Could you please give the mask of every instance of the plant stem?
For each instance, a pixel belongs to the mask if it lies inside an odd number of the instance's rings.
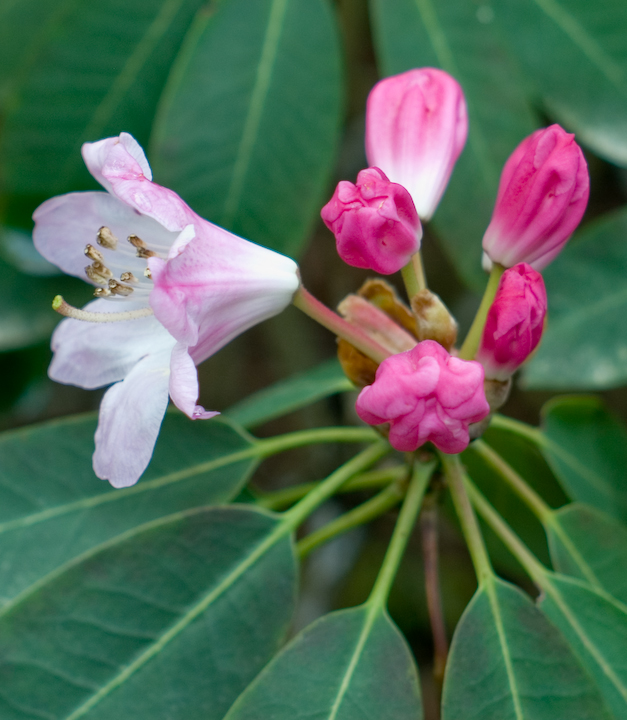
[[[404,464],[363,473],[351,479],[339,491],[345,493],[363,490],[380,488],[407,476],[407,468]],[[256,495],[256,504],[263,508],[271,510],[282,510],[299,500],[316,487],[320,483],[311,482],[297,485],[269,493]]]
[[[479,346],[485,325],[489,309],[493,302],[502,275],[505,270],[504,267],[495,263],[492,268],[486,288],[480,305],[469,331],[459,352],[459,357],[466,360],[473,360]]]
[[[553,511],[548,505],[503,458],[482,440],[476,440],[469,448],[484,459],[509,485],[543,524],[550,524],[552,519]]]
[[[313,490],[294,506],[283,514],[284,519],[282,524],[291,530],[297,527],[321,504],[330,497],[350,478],[369,467],[391,451],[391,446],[385,441],[379,441],[357,455],[339,468],[326,479],[317,485]]]
[[[402,268],[401,272],[409,299],[412,298],[427,287],[426,280],[422,263],[420,250],[412,255],[408,264]]]
[[[414,525],[427,486],[436,466],[435,462],[424,464],[416,462],[410,484],[389,545],[380,570],[371,593],[367,602],[373,614],[384,609],[395,576]]]
[[[438,522],[437,499],[432,492],[425,499],[420,517],[426,597],[434,645],[434,678],[441,693],[441,691],[448,652],[448,643],[441,598],[438,565]]]
[[[373,442],[379,439],[378,434],[369,428],[343,427],[330,427],[299,431],[256,441],[254,445],[241,453],[245,457],[253,456],[258,457],[267,457],[291,449],[313,444],[335,442],[346,442],[350,443]]]
[[[399,503],[405,494],[407,483],[402,480],[397,480],[372,498],[319,529],[306,536],[297,545],[297,551],[301,560],[314,549],[337,536],[368,522],[385,513]]]
[[[441,458],[449,485],[452,497],[465,539],[467,543],[477,578],[480,586],[493,578],[494,574],[478,523],[464,484],[465,474],[458,455],[451,455],[440,453]]]
[[[526,438],[536,445],[541,447],[548,444],[541,430],[525,423],[496,413],[491,420],[490,427],[508,431]]]
[[[301,285],[294,296],[293,303],[300,310],[339,337],[343,338],[360,351],[379,364],[391,354],[359,328],[351,324],[318,300]]]

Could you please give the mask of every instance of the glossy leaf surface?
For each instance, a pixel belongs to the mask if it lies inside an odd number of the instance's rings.
[[[337,612],[323,617],[305,629],[270,663],[240,697],[224,720],[257,720],[262,717],[283,720],[305,717],[320,720],[362,720],[367,717],[383,720],[419,720],[423,717],[417,671],[407,645],[385,611],[379,611],[370,617],[367,605]]]
[[[271,515],[240,506],[189,511],[142,526],[82,559],[26,596],[14,607],[0,615],[0,716],[9,720],[28,717],[107,719],[126,717],[164,720],[177,717],[220,720],[232,702],[276,650],[293,612],[295,567],[289,538],[276,539],[277,522]]]
[[[291,255],[297,255],[323,203],[322,193],[329,178],[339,132],[341,90],[340,53],[334,19],[325,0],[224,0],[215,13],[200,13],[189,33],[171,75],[158,116],[153,145],[156,168],[164,183],[178,191],[200,214],[246,238]]]
[[[96,417],[79,416],[5,433],[0,438],[0,582],[2,601],[6,603],[49,572],[93,547],[148,521],[185,509],[224,502],[234,497],[247,479],[255,464],[254,458],[238,456],[251,447],[250,441],[233,426],[221,420],[195,423],[177,413],[167,413],[151,464],[138,484],[127,489],[117,490],[95,476],[91,464]]]

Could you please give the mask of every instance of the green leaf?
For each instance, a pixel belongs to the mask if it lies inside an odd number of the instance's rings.
[[[623,165],[627,164],[627,54],[624,39],[627,28],[627,5],[621,0],[605,0],[601,4],[582,0],[507,0],[493,5],[496,18],[506,34],[507,40],[537,88],[538,93],[552,115],[568,127],[576,131],[580,140],[591,147],[597,154]]]
[[[321,618],[298,635],[263,671],[238,699],[224,720],[256,720],[268,718],[275,720],[292,720],[305,717],[320,720],[362,720],[369,717],[379,720],[420,720],[423,716],[417,670],[405,641],[385,611],[370,612],[368,605],[336,612]]]
[[[624,470],[627,465],[627,430],[615,417],[606,410],[601,400],[593,397],[568,397],[555,398],[543,407],[543,441],[541,449],[556,476],[571,499],[589,504],[623,521],[627,520],[627,487],[624,480]]]
[[[489,581],[478,590],[456,628],[447,665],[443,693],[442,718],[446,720],[555,720],[559,718],[601,720],[609,717],[598,692],[562,638],[523,592],[499,579]]]
[[[200,214],[246,238],[291,255],[297,255],[321,207],[338,140],[342,86],[340,52],[334,18],[325,0],[223,0],[215,13],[201,12],[192,27],[170,76],[156,124],[153,143],[157,171],[169,186],[177,190]]]
[[[627,527],[606,514],[587,506],[579,504],[571,504],[556,511],[552,516],[552,521],[547,528],[551,557],[555,570],[561,573],[577,577],[605,591],[627,605]]]
[[[578,389],[603,389],[625,384],[627,380],[627,233],[627,208],[623,208],[587,226],[573,238],[555,262],[543,272],[549,300],[549,313],[546,331],[538,351],[524,371],[524,386],[531,388]]]
[[[276,532],[282,524],[267,513],[240,506],[183,512],[139,527],[67,567],[25,596],[19,604],[0,616],[0,716],[9,720],[37,717],[59,720],[131,718],[221,720],[227,709],[275,651],[285,632],[293,609],[295,589],[295,563],[291,543],[285,532]]]
[[[540,608],[560,630],[597,684],[607,705],[612,710],[615,720],[623,720],[627,715],[627,607],[610,597],[577,580],[547,573],[547,584],[541,597]]]
[[[2,434],[0,440],[0,600],[7,602],[62,564],[117,535],[145,522],[189,508],[224,502],[235,497],[255,466],[255,458],[245,454],[252,446],[250,440],[230,424],[219,419],[204,423],[194,423],[178,413],[167,413],[152,461],[139,483],[133,487],[117,490],[95,477],[91,464],[96,417],[90,416],[73,417]]]
[[[461,84],[467,99],[469,114],[469,135],[467,145],[456,166],[448,189],[434,219],[435,228],[462,278],[475,289],[482,290],[486,282],[481,266],[481,239],[489,222],[496,195],[501,170],[505,161],[521,140],[535,129],[536,124],[527,104],[519,77],[491,22],[494,16],[490,6],[452,0],[371,0],[376,49],[382,74],[388,75],[423,66],[441,67],[455,77]]]
[[[4,163],[3,181],[8,192],[26,194],[54,194],[76,186],[93,186],[80,155],[80,144],[125,131],[132,133],[142,145],[147,142],[153,117],[169,68],[201,0],[105,0],[95,3],[85,0],[54,2],[47,0],[22,0],[4,4],[0,14],[0,97],[4,112],[0,157]]]
[[[263,423],[307,406],[319,400],[338,393],[353,390],[354,386],[346,377],[339,363],[335,358],[321,364],[312,369],[286,379],[256,393],[226,410],[225,414],[243,427],[250,429]]]

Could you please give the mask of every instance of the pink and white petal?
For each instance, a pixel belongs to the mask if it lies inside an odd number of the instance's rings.
[[[171,373],[169,391],[172,401],[178,408],[192,419],[208,419],[220,414],[216,411],[207,411],[197,403],[199,392],[198,379],[196,367],[188,352],[188,346],[178,342],[172,351],[170,366]]]
[[[145,260],[136,257],[135,249],[126,241],[129,234],[135,234],[142,238],[149,246],[166,253],[176,238],[176,233],[170,232],[151,218],[144,217],[108,193],[100,192],[69,193],[53,198],[43,203],[34,213],[35,227],[33,233],[34,244],[41,255],[68,274],[87,280],[84,268],[90,263],[83,253],[87,244],[97,245],[97,233],[102,226],[108,227],[119,240],[117,251],[99,247],[105,258],[105,264],[113,271],[119,267],[133,272],[140,278],[146,265]]]
[[[123,381],[112,386],[103,397],[100,408],[99,421],[95,436],[96,449],[93,458],[94,473],[102,479],[106,479],[115,487],[121,488],[135,484],[146,468],[151,458],[162,421],[168,404],[169,368],[169,352],[161,351],[147,356],[138,362]]]
[[[53,334],[51,344],[54,355],[48,371],[50,378],[61,383],[92,389],[104,386],[122,380],[139,360],[150,353],[162,351],[169,353],[176,341],[153,316],[120,322],[110,323],[91,323],[67,318],[58,325]],[[96,312],[115,312],[120,310],[120,303],[99,299],[88,304],[85,309]],[[139,303],[124,302],[122,310],[131,310],[141,307]]]

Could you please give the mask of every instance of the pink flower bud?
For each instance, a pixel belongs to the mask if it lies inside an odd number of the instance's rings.
[[[335,236],[339,255],[346,263],[355,267],[371,269],[382,274],[390,274],[398,271],[409,262],[411,255],[419,250],[422,228],[410,194],[400,185],[389,181],[385,174],[375,166],[359,172],[356,186],[347,181],[340,181],[332,198],[321,210],[322,219]]]
[[[538,130],[521,142],[505,164],[501,177],[496,202],[491,221],[483,238],[483,247],[487,260],[509,268],[524,261],[537,270],[543,269],[556,257],[581,220],[587,204],[589,192],[589,176],[586,161],[572,134],[566,133],[559,125],[555,124],[547,128]]]
[[[537,347],[541,339],[547,307],[547,297],[543,277],[527,263],[521,263],[505,271],[501,279],[492,305],[489,310],[480,346],[475,358],[484,366],[486,377],[491,380],[506,381]]]
[[[375,85],[368,97],[366,116],[366,152],[369,164],[379,167],[395,182],[399,183],[409,190],[421,220],[430,220],[445,190],[455,163],[465,144],[468,127],[466,103],[461,87],[452,77],[442,70],[431,68],[420,68],[384,79]]]
[[[413,451],[429,440],[445,453],[457,453],[463,451],[469,443],[469,425],[488,416],[489,408],[483,388],[484,376],[483,368],[478,362],[462,360],[452,356],[435,341],[425,340],[411,350],[386,358],[378,368],[374,384],[363,389],[357,399],[356,410],[360,418],[372,426],[390,422],[389,441],[398,451]]]

